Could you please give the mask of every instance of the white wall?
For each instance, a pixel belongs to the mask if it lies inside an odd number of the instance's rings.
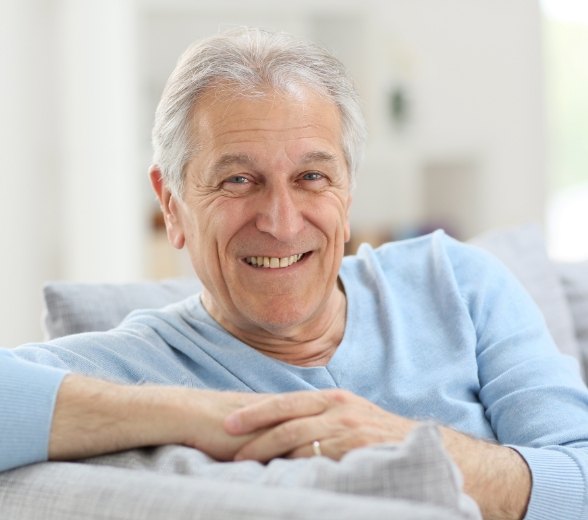
[[[57,175],[59,159],[57,152],[59,127],[58,108],[55,102],[56,90],[54,80],[53,57],[56,52],[52,2],[31,3],[18,0],[3,0],[0,4],[0,98],[0,283],[0,345],[13,345],[27,338],[39,338],[40,288],[43,281],[54,273],[57,267],[61,237],[56,231],[60,204],[52,205],[61,182]]]
[[[149,135],[152,116],[161,88],[180,51],[194,39],[231,24],[249,24],[290,31],[325,42],[348,64],[365,102],[371,137],[352,212],[353,230],[383,226],[397,233],[435,221],[460,217],[455,226],[464,236],[490,227],[542,219],[545,194],[541,52],[539,10],[535,0],[300,0],[296,2],[216,0],[4,0],[0,1],[1,47],[0,120],[3,168],[0,195],[0,245],[3,254],[0,275],[0,345],[8,346],[39,338],[39,291],[43,280],[58,278],[85,280],[131,280],[148,275],[148,215],[154,206],[145,175],[150,156]],[[389,116],[389,91],[400,86],[406,89],[411,116],[405,128],[398,128]],[[449,202],[443,207],[434,204],[442,199]]]
[[[432,2],[427,0],[376,2],[382,9],[370,17],[367,44],[371,75],[368,114],[372,133],[371,150],[357,195],[354,217],[358,225],[363,225],[367,215],[370,223],[394,222],[402,227],[427,216],[426,200],[421,197],[425,171],[449,171],[452,164],[460,171],[465,163],[476,181],[447,185],[448,192],[456,191],[471,208],[469,221],[460,223],[464,237],[492,227],[543,219],[545,193],[543,80],[539,8],[533,0],[495,0],[489,1],[447,0]],[[384,90],[398,84],[408,86],[414,115],[404,132],[390,126]]]
[[[62,143],[63,159],[62,169],[63,185],[60,197],[62,203],[63,273],[68,279],[92,281],[121,281],[143,277],[144,254],[147,217],[144,207],[143,187],[147,182],[147,165],[137,160],[140,141],[138,133],[139,95],[136,28],[137,20],[135,3],[129,0],[62,0],[60,16],[61,50],[63,69],[61,86],[64,128]]]
[[[2,188],[0,192],[0,245],[2,252],[0,276],[0,345],[7,346],[40,339],[41,288],[43,281],[55,279],[118,281],[145,277],[145,252],[148,224],[143,187],[147,181],[146,165],[138,162],[138,94],[136,66],[137,39],[133,31],[137,20],[135,3],[130,0],[4,0],[0,3],[2,74],[0,87],[2,162]]]

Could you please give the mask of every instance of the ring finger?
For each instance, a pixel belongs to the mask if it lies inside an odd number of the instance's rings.
[[[250,459],[265,462],[277,457],[284,456],[291,457],[298,452],[303,454],[298,456],[313,456],[317,448],[313,449],[313,442],[317,440],[321,443],[326,433],[325,424],[317,417],[306,417],[285,422],[263,433],[242,447],[236,455],[236,460]],[[323,455],[323,444],[318,444]]]

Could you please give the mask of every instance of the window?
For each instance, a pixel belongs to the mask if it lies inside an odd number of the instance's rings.
[[[548,121],[548,135],[549,177],[547,218],[548,240],[551,256],[560,260],[574,261],[588,258],[588,36],[588,2],[584,0],[541,0],[544,17],[544,45],[546,72],[546,94]]]

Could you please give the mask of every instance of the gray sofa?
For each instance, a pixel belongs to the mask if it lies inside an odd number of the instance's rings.
[[[195,450],[179,446],[166,446],[144,450],[134,450],[73,463],[49,462],[0,473],[0,518],[19,519],[67,520],[80,518],[133,520],[146,519],[202,519],[329,518],[480,519],[476,504],[461,491],[461,476],[442,448],[435,426],[426,425],[416,431],[402,444],[365,448],[352,452],[339,463],[320,457],[294,461],[278,459],[265,466],[254,462],[220,463]],[[577,264],[554,263],[549,260],[538,228],[531,226],[510,230],[492,232],[476,238],[471,242],[494,253],[515,273],[537,302],[556,341],[563,352],[579,359],[579,369],[588,375],[588,262]],[[149,282],[125,285],[52,283],[44,287],[46,336],[50,338],[86,330],[104,330],[114,326],[133,308],[161,306],[198,291],[199,283],[193,280],[173,280],[159,283]]]
[[[143,450],[134,450],[73,463],[49,462],[0,473],[0,519],[25,520],[119,519],[124,520],[252,519],[357,519],[474,520],[480,518],[477,506],[461,490],[461,477],[442,448],[436,428],[428,425],[416,431],[402,444],[361,449],[352,452],[338,463],[323,457],[294,460],[276,459],[266,466],[252,461],[225,463],[215,462],[199,451],[181,446],[168,446]]]

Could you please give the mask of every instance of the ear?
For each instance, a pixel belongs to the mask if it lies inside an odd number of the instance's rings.
[[[160,206],[164,219],[168,239],[172,246],[178,249],[184,248],[185,240],[185,236],[178,204],[176,198],[167,187],[163,178],[162,173],[158,165],[152,165],[149,170],[149,175],[153,189],[159,201]]]

